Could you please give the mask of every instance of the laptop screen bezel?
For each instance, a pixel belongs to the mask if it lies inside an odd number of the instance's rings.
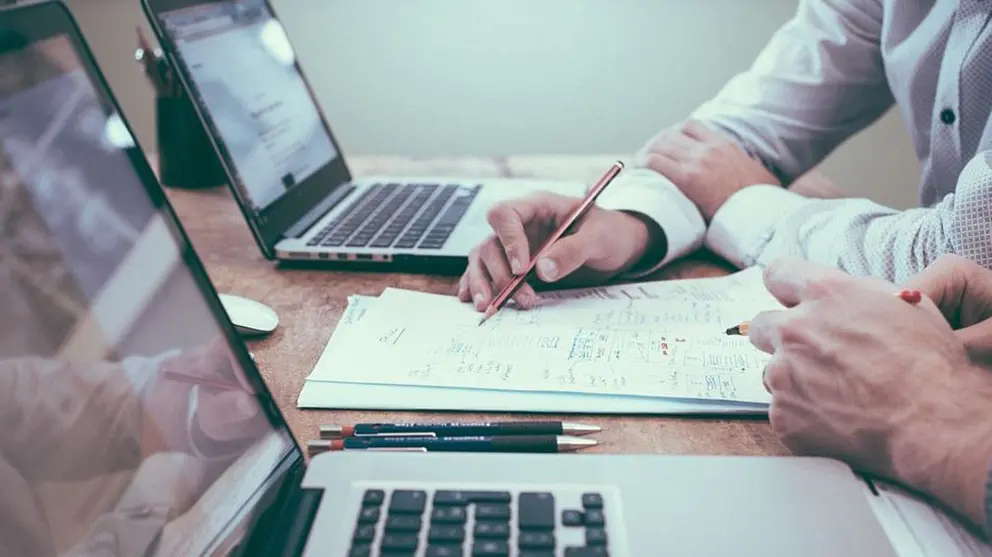
[[[287,231],[296,225],[335,190],[351,182],[352,177],[343,152],[328,123],[323,110],[305,73],[297,59],[295,66],[320,117],[321,124],[328,136],[336,154],[334,158],[310,176],[281,196],[257,215],[251,211],[251,203],[234,184],[236,165],[215,131],[207,134],[227,175],[228,185],[236,199],[264,255],[270,260],[276,258],[275,245],[284,238]],[[205,130],[216,130],[188,67],[184,62],[173,38],[167,31],[162,14],[179,10],[227,3],[231,0],[142,0],[142,6],[159,42],[173,69],[177,71],[184,91],[191,99]],[[275,20],[281,23],[278,14],[268,0],[262,1]],[[289,37],[290,45],[296,50]]]
[[[61,0],[45,0],[28,5],[0,7],[0,54],[9,50],[26,48],[35,43],[63,36],[70,42],[97,94],[98,99],[112,114],[117,114],[133,140],[134,146],[125,150],[137,178],[142,184],[153,207],[163,218],[176,243],[184,265],[202,294],[213,318],[220,328],[231,351],[257,395],[260,406],[267,416],[275,431],[282,430],[292,445],[283,461],[273,468],[272,474],[258,487],[253,500],[255,506],[250,505],[231,517],[227,527],[218,533],[218,543],[234,534],[237,527],[249,516],[259,515],[262,502],[279,504],[270,498],[291,471],[304,465],[303,452],[282,412],[264,381],[250,354],[227,315],[204,266],[146,158],[139,141],[98,65],[73,16]]]

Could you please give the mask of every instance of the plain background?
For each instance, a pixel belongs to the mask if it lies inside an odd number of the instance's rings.
[[[525,154],[630,154],[660,128],[677,122],[736,73],[745,70],[773,32],[795,13],[796,0],[377,0],[272,0],[345,155],[482,156]],[[138,0],[66,0],[82,28],[141,143],[147,150],[155,147],[154,95],[134,60],[135,25],[147,26]],[[828,158],[820,169],[847,192],[899,208],[915,205],[919,168],[901,119],[892,110],[874,126],[850,140]]]

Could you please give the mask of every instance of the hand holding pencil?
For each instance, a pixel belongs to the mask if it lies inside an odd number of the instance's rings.
[[[498,294],[516,278],[523,277],[510,299],[521,309],[531,308],[538,298],[533,283],[553,284],[560,288],[599,284],[641,263],[648,264],[659,259],[664,252],[653,248],[664,246],[658,225],[645,216],[630,212],[608,209],[613,205],[630,204],[633,200],[620,200],[622,174],[606,190],[601,198],[594,200],[567,233],[560,235],[555,242],[547,243],[589,195],[578,197],[549,192],[539,192],[498,203],[490,209],[487,219],[494,232],[471,251],[466,269],[458,283],[457,296],[462,302],[471,303],[478,312],[485,312]],[[534,257],[541,250],[542,256]]]

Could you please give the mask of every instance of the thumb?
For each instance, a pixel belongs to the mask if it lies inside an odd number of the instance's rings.
[[[992,319],[986,319],[986,320],[971,326],[956,331],[956,335],[964,344],[970,358],[973,362],[981,364],[992,364]]]
[[[549,247],[537,262],[538,277],[545,282],[552,282],[557,281],[571,274],[581,267],[589,260],[594,244],[595,239],[588,234],[581,231],[572,235],[563,237]]]

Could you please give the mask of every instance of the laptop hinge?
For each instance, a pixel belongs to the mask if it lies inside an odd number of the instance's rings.
[[[263,555],[267,557],[299,557],[304,551],[314,519],[321,503],[324,489],[302,488],[301,483],[305,470],[302,466],[291,472],[287,482],[278,490],[284,492],[277,495],[276,504],[271,505],[253,522],[246,538],[231,555],[235,557],[253,557]]]
[[[297,502],[295,508],[286,509],[280,516],[282,520],[274,527],[279,531],[286,532],[282,539],[283,543],[278,547],[274,547],[265,554],[274,557],[298,557],[303,553],[315,517],[320,505],[324,491],[323,489],[307,488],[301,488],[297,493]]]
[[[307,232],[312,226],[343,199],[348,195],[355,190],[356,186],[352,184],[344,184],[333,191],[330,195],[319,202],[309,211],[304,215],[285,232],[284,236],[290,238],[296,238]]]

